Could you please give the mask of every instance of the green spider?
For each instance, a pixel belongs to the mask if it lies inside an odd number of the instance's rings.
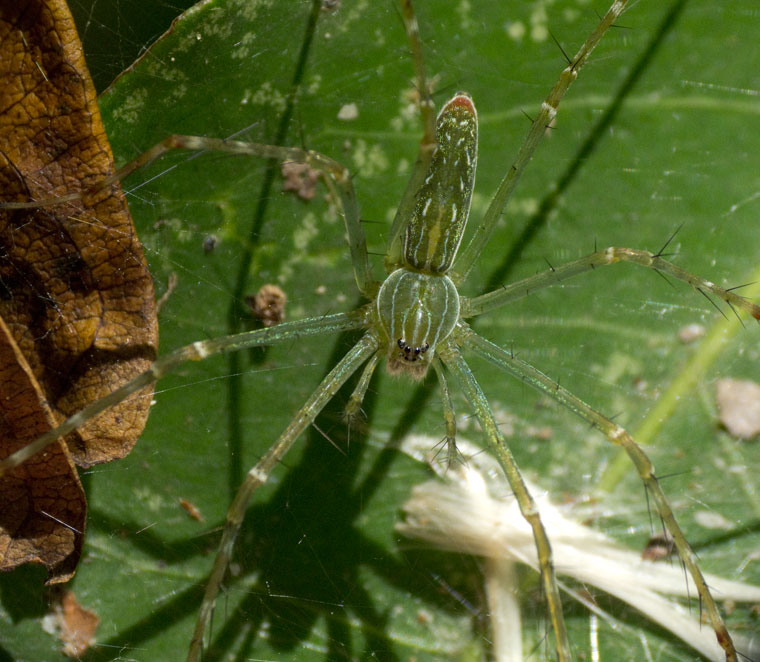
[[[448,446],[454,456],[455,420],[448,384],[449,376],[461,388],[482,426],[490,447],[499,459],[525,515],[533,527],[542,568],[543,581],[560,659],[571,659],[548,542],[541,521],[488,404],[462,354],[470,352],[534,386],[589,422],[629,453],[698,588],[706,610],[727,651],[727,659],[735,659],[728,635],[687,543],[652,472],[648,459],[624,430],[516,356],[475,334],[466,321],[572,276],[619,261],[627,261],[668,274],[758,317],[760,310],[732,292],[690,274],[646,251],[610,248],[474,298],[460,297],[458,290],[488,242],[505,205],[564,94],[595,45],[624,8],[624,2],[616,2],[573,59],[537,115],[529,135],[469,243],[458,252],[467,219],[475,172],[478,121],[472,100],[465,94],[457,94],[439,112],[437,122],[429,99],[421,102],[424,132],[418,160],[387,241],[385,281],[377,282],[371,275],[359,210],[348,171],[328,156],[296,149],[184,136],[171,137],[117,174],[118,179],[173,148],[214,150],[305,162],[331,176],[329,185],[340,202],[345,221],[357,285],[370,302],[357,311],[307,319],[233,337],[196,342],[158,360],[152,370],[68,421],[69,429],[185,362],[243,348],[288,342],[299,337],[363,329],[367,333],[327,375],[265,456],[251,469],[231,508],[192,644],[191,660],[200,656],[204,634],[251,494],[268,476],[287,451],[349,377],[362,370],[348,407],[349,416],[357,413],[376,367],[385,358],[389,372],[421,380],[432,367],[441,385]],[[404,4],[404,16],[417,68],[417,89],[427,90],[416,26],[409,2]],[[63,426],[52,433],[55,438],[64,433]]]

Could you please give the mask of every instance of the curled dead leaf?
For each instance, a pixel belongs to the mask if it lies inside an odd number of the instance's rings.
[[[0,481],[0,569],[7,570],[28,562],[42,563],[47,567],[52,581],[65,581],[73,574],[81,552],[85,523],[86,501],[76,469],[63,442],[59,441],[14,470]],[[24,356],[20,352],[6,325],[0,317],[0,381],[3,393],[0,399],[0,437],[3,443],[3,452],[8,454],[22,447],[56,425],[54,418]]]
[[[100,119],[94,91],[71,15],[63,2],[1,0],[0,5],[0,188],[4,202],[30,202],[84,192],[82,200],[31,209],[0,209],[0,313],[5,331],[0,396],[4,401],[0,458],[8,455],[49,428],[146,369],[156,355],[157,333],[152,282],[122,194],[117,184],[87,194],[87,190],[113,172],[113,159]],[[50,448],[0,480],[0,568],[8,569],[25,562],[45,563],[52,581],[63,581],[72,575],[80,553],[85,511],[84,497],[72,462],[84,467],[125,456],[139,437],[147,417],[151,393],[144,390],[70,434],[62,445]]]

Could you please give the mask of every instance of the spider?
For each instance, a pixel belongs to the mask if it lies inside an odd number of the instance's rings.
[[[403,353],[406,354],[406,345],[409,345],[411,353],[414,353],[414,350],[418,348],[420,349],[420,353],[424,356],[435,356],[436,351],[438,356],[441,356],[441,349],[438,345],[434,346],[433,351],[431,351],[428,342],[428,350],[423,354],[422,349],[425,344],[424,342],[416,343],[411,343],[403,342],[404,347],[399,349],[401,349],[405,352]],[[518,360],[522,357],[519,346],[515,348],[515,354]],[[227,211],[225,208],[221,207],[219,212],[221,217],[224,218]],[[462,403],[457,405],[457,411],[464,408],[466,406]],[[404,338],[399,338],[395,339],[394,338],[396,346],[398,344],[398,340],[407,340]],[[510,350],[507,353],[510,359],[510,360],[514,358]],[[416,86],[420,89],[425,89],[425,85],[419,84]],[[300,349],[301,343],[299,339],[298,345],[298,349],[293,351],[303,351]],[[414,369],[418,376],[420,376],[421,369]],[[454,104],[457,105],[463,106],[467,104],[463,101],[460,103]],[[196,426],[203,426],[196,421],[194,424]],[[197,467],[190,467],[188,468],[197,471]],[[406,361],[402,358],[397,360],[397,364],[400,361]],[[270,432],[276,434],[276,431],[270,429]],[[208,142],[204,144],[207,146],[212,144]],[[417,364],[418,361],[410,362],[409,363]],[[449,381],[455,381],[450,378],[449,377]],[[477,103],[477,98],[475,98],[475,103]],[[543,119],[541,123],[546,123]],[[390,345],[393,345],[394,343],[389,342]],[[430,405],[437,407],[440,405]],[[553,380],[552,384],[556,383]],[[542,132],[544,127],[542,125]]]

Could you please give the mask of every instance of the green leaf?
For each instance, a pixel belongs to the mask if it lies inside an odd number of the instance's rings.
[[[727,287],[757,280],[759,145],[754,3],[691,1],[667,21],[669,7],[637,2],[603,40],[574,84],[463,292],[479,294],[494,276],[511,281],[609,245],[657,250],[680,228],[668,249],[677,264]],[[392,448],[408,433],[443,437],[441,406],[434,378],[419,386],[378,373],[365,403],[366,430],[347,433],[341,412],[351,391],[343,390],[252,501],[225,593],[218,600],[209,659],[483,659],[489,649],[488,620],[479,561],[424,549],[393,531],[411,486],[429,477],[426,469]],[[720,377],[758,378],[758,327],[725,321],[704,297],[643,269],[622,264],[582,276],[476,320],[476,331],[513,350],[634,433],[650,425],[644,438],[671,502],[706,571],[760,585],[758,445],[732,440],[718,425],[714,386]],[[246,472],[275,440],[324,374],[349,347],[352,337],[308,340],[188,366],[159,383],[148,428],[130,458],[86,472],[91,515],[84,560],[72,585],[81,603],[101,615],[97,646],[85,659],[183,659],[230,500]],[[359,303],[341,222],[325,200],[323,185],[309,203],[282,192],[279,178],[262,194],[267,204],[260,228],[254,229],[267,164],[252,158],[181,153],[168,156],[124,182],[160,297],[173,273],[178,280],[160,312],[162,352],[255,323],[238,319],[246,297],[265,283],[277,283],[288,295],[288,320],[352,309]],[[272,143],[276,137],[306,34],[310,2],[217,1],[195,6],[104,95],[101,108],[120,165],[174,132]],[[381,277],[384,237],[416,155],[420,129],[412,108],[412,68],[399,12],[393,2],[344,2],[321,12],[284,142],[324,152],[350,167],[377,277]],[[424,55],[438,106],[459,89],[473,95],[480,117],[480,154],[472,215],[478,219],[527,132],[529,121],[566,64],[548,30],[571,56],[593,29],[606,4],[417,0]],[[643,549],[652,530],[645,497],[634,470],[606,479],[612,490],[598,489],[617,450],[580,420],[522,384],[473,358],[472,364],[524,473],[559,500],[594,499],[597,527],[632,549]],[[28,569],[3,578],[1,637],[8,659],[55,659],[56,642],[39,631],[45,601]],[[695,660],[693,651],[618,602],[596,595],[601,605],[628,626],[621,632],[599,621],[600,659],[646,659]],[[554,659],[544,640],[548,627],[535,576],[524,575],[524,636],[534,659]],[[567,599],[566,616],[575,653],[589,657],[589,612]],[[691,323],[720,329],[721,339],[680,344],[677,331]],[[729,620],[738,633],[758,630],[757,617],[740,604]],[[454,396],[463,437],[481,439],[462,398]],[[537,231],[520,243],[521,234],[546,202],[550,211],[535,222]],[[181,498],[193,503],[206,519],[196,522],[178,505]],[[113,40],[135,43],[129,26],[117,23]],[[248,249],[252,258],[239,289],[241,256]],[[339,111],[355,103],[358,118],[342,121]],[[677,381],[706,356],[692,383]]]

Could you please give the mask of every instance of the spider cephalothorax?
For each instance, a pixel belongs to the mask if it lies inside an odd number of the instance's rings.
[[[414,379],[421,379],[426,373],[434,356],[436,345],[448,338],[457,323],[460,308],[458,292],[449,277],[419,273],[400,267],[385,280],[377,296],[377,313],[379,322],[385,333],[388,346],[387,367],[390,374],[405,373]]]

